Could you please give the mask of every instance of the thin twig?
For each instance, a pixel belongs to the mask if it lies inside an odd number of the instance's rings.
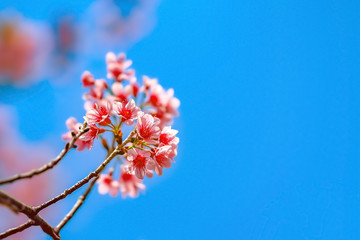
[[[48,201],[36,207],[35,206],[35,211],[38,212],[59,201],[65,198],[69,195],[73,193],[75,191],[80,188],[87,183],[94,177],[97,175],[93,172],[91,172],[88,176],[79,181],[71,187],[65,190],[64,192]]]
[[[97,180],[98,180],[99,176],[96,177],[96,178],[92,180],[85,192],[79,197],[77,201],[73,207],[69,212],[61,221],[55,228],[55,230],[58,234],[60,232],[63,227],[67,224],[78,210],[82,205],[87,197],[91,191]]]
[[[17,227],[13,228],[10,229],[5,232],[1,233],[0,235],[0,239],[3,239],[19,232],[23,231],[28,228],[32,226],[36,225],[34,221],[34,220],[29,219],[31,220],[29,220],[25,223]]]
[[[79,181],[71,187],[65,190],[64,192],[50,200],[34,208],[37,213],[60,200],[65,198],[76,190],[78,189],[87,183],[94,177],[98,176],[99,174],[112,159],[118,154],[118,150],[114,150],[94,172],[89,173],[86,177]]]
[[[90,129],[86,127],[86,122],[85,122],[82,129],[78,134],[74,135],[70,142],[66,143],[65,147],[57,157],[48,163],[37,169],[32,170],[28,172],[20,174],[17,174],[9,178],[2,180],[0,180],[0,185],[14,182],[15,181],[22,179],[31,178],[36,175],[38,175],[50,169],[51,169],[58,164],[71,149],[75,146],[75,142],[85,133]]]

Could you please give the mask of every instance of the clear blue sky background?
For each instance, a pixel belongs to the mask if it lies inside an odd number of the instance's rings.
[[[175,126],[180,132],[181,143],[176,165],[162,176],[148,182],[147,193],[134,200],[100,196],[94,191],[88,201],[62,233],[64,239],[290,239],[360,239],[360,98],[360,1],[253,1],[189,0],[177,1],[163,0],[158,9],[158,24],[152,33],[127,51],[139,73],[158,77],[165,87],[174,87],[176,96],[181,100],[181,117],[177,119]],[[52,139],[51,145],[60,151],[61,143],[58,136],[65,131],[64,121],[71,114],[79,118],[83,115],[80,84],[77,77],[71,85],[58,88],[44,82],[33,88],[30,93],[22,90],[3,89],[0,99],[16,106],[21,117],[20,129],[29,140]],[[98,145],[92,153],[74,153],[64,161],[59,190],[72,184],[101,161],[103,153]],[[0,7],[12,5],[21,10],[29,17],[47,16],[48,9],[63,4],[60,0],[52,4],[37,0],[29,2],[1,1]],[[105,74],[103,61],[97,60],[86,67],[97,74]],[[75,196],[60,207],[58,216],[53,219],[55,224],[75,201]],[[67,2],[68,8],[77,9],[87,4]],[[20,93],[26,100],[17,100],[14,93]]]

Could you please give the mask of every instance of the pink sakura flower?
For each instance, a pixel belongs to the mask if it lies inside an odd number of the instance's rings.
[[[130,171],[134,171],[136,176],[140,179],[143,179],[145,175],[150,178],[153,177],[153,172],[150,170],[153,170],[155,166],[155,162],[154,161],[150,156],[150,152],[138,149],[130,149],[127,153],[127,157],[126,157],[129,163],[129,169]]]
[[[123,166],[121,166],[121,174],[119,179],[119,183],[121,194],[122,192],[122,197],[125,198],[127,194],[128,195],[133,198],[137,197],[139,194],[139,190],[144,190],[145,186],[139,178],[138,178],[133,174],[131,174],[127,168]]]
[[[81,81],[84,87],[90,87],[94,85],[95,83],[95,81],[93,75],[88,71],[84,71],[81,77]]]
[[[179,142],[179,138],[175,136],[178,132],[177,130],[171,129],[171,126],[167,126],[162,129],[162,130],[159,137],[159,143],[162,145],[177,145]]]
[[[82,124],[77,122],[76,118],[70,117],[71,118],[67,119],[66,124],[67,127],[70,131],[62,135],[62,139],[65,141],[69,141],[72,139],[72,135],[71,133],[73,130],[75,134],[78,134],[80,131]],[[77,151],[82,151],[86,148],[88,148],[90,151],[94,143],[92,142],[95,140],[79,139],[74,143],[77,145]],[[91,134],[93,133],[88,133],[92,130],[90,129],[91,130],[87,133],[85,134]]]
[[[163,127],[168,124],[171,124],[174,117],[179,115],[178,110],[177,110],[180,105],[180,101],[177,98],[173,97],[174,93],[173,89],[170,89],[166,92],[162,92],[160,96],[156,98],[161,100],[157,101],[153,101],[155,100],[150,101],[151,104],[156,107],[155,112],[152,112],[152,115],[155,116],[160,119],[160,128],[164,128]],[[155,96],[152,92],[152,95],[150,95],[150,100],[151,100],[151,96]]]
[[[143,88],[142,90],[146,92],[150,90],[151,89],[153,85],[157,85],[158,83],[158,79],[154,78],[152,79],[147,76],[144,75],[143,78]]]
[[[80,137],[79,139],[83,141],[83,142],[87,142],[91,145],[90,146],[89,150],[91,150],[94,141],[96,137],[97,138],[99,134],[103,133],[106,131],[102,128],[99,128],[95,125],[88,125],[90,126],[90,130],[81,136]]]
[[[140,91],[141,90],[137,83],[136,78],[137,77],[132,77],[130,80],[130,84],[133,96],[136,97],[137,97],[137,95]]]
[[[154,169],[156,173],[160,176],[161,176],[163,172],[163,168],[170,168],[171,166],[171,160],[173,161],[172,157],[173,159],[172,147],[169,145],[165,145],[167,146],[162,146],[157,148],[153,156],[156,162],[155,165]]]
[[[164,104],[167,113],[173,114],[171,115],[176,116],[178,116],[179,115],[178,110],[180,103],[179,99],[175,98],[174,95],[174,91],[171,87],[166,93]]]
[[[109,174],[101,174],[97,182],[99,184],[98,189],[99,193],[104,195],[105,194],[109,193],[110,195],[114,197],[117,196],[117,195],[119,191],[119,182],[113,179],[112,174],[112,172],[109,172]]]
[[[77,122],[77,120],[73,117],[71,117],[67,119],[65,124],[70,131],[62,135],[62,139],[65,141],[68,141],[72,139],[72,136],[71,131],[73,131],[77,134],[80,131],[82,124]]]
[[[127,102],[127,100],[130,96],[132,93],[132,86],[130,85],[128,85],[124,87],[122,83],[118,82],[114,82],[111,88],[112,91],[114,95],[115,99],[123,102]]]
[[[112,108],[110,103],[108,101],[104,101],[104,102],[95,103],[95,107],[94,108],[87,111],[86,115],[84,118],[87,122],[89,125],[93,125],[98,124],[104,126],[106,126],[111,123],[110,117]]]
[[[99,79],[101,80],[95,80],[93,85],[90,85],[90,92],[83,95],[83,99],[86,100],[98,101],[103,99],[104,95],[104,90],[109,88],[105,80],[103,79]],[[87,79],[86,81],[91,81]],[[86,84],[91,84],[87,82]],[[85,85],[83,81],[84,87]]]
[[[159,107],[163,105],[165,94],[165,92],[162,86],[158,84],[153,84],[151,87],[151,92],[149,93],[149,97],[148,101],[151,105],[155,107]]]
[[[87,112],[95,108],[95,103],[91,101],[85,101],[84,104],[84,108],[86,111]]]
[[[136,119],[139,112],[140,112],[140,108],[137,107],[134,100],[132,98],[130,101],[126,103],[124,102],[115,102],[113,107],[113,111],[118,115],[122,117],[122,121],[124,121],[126,125],[131,125],[134,123],[134,119]]]
[[[135,75],[135,73],[133,69],[128,70],[126,69],[132,65],[132,61],[130,60],[126,60],[126,56],[124,53],[120,53],[117,57],[114,53],[110,52],[106,54],[106,60],[108,73],[107,77],[111,79],[115,79],[115,81],[121,82],[121,81],[129,79]]]
[[[158,118],[154,117],[149,114],[144,114],[144,112],[139,112],[138,114],[138,118],[137,122],[136,129],[138,136],[144,140],[149,143],[155,143],[154,139],[158,138],[160,134],[160,129],[158,125],[159,125],[160,121]]]

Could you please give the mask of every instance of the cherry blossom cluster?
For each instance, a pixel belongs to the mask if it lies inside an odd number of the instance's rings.
[[[163,174],[163,168],[170,168],[177,153],[177,146],[180,139],[175,135],[179,132],[171,128],[173,118],[179,115],[178,110],[180,102],[174,95],[174,89],[165,90],[156,80],[147,76],[142,77],[143,82],[142,86],[137,80],[135,70],[131,68],[132,61],[127,59],[125,54],[121,53],[117,56],[111,52],[106,55],[107,73],[107,79],[96,79],[88,70],[83,73],[81,79],[83,86],[88,90],[83,96],[86,113],[84,117],[89,130],[76,141],[77,151],[91,150],[95,139],[99,139],[109,156],[115,150],[117,145],[123,145],[113,167],[110,168],[107,174],[102,174],[98,180],[100,193],[115,196],[121,191],[123,197],[137,197],[140,190],[144,190],[145,186],[142,181],[145,177],[152,178],[154,173],[160,176]],[[65,122],[69,131],[62,136],[65,141],[71,140],[73,136],[81,131],[82,124],[72,117]],[[123,143],[124,132],[131,132],[126,139]],[[118,179],[114,176],[118,169],[119,175]]]

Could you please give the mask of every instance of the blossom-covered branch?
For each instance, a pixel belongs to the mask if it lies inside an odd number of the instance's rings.
[[[7,231],[0,236],[8,236],[34,225],[39,225],[43,231],[55,239],[60,239],[59,232],[70,221],[86,199],[97,181],[99,194],[109,194],[115,197],[120,191],[123,198],[127,196],[138,197],[140,190],[146,189],[142,181],[145,177],[152,178],[155,173],[161,177],[164,168],[170,168],[177,153],[177,146],[180,139],[175,135],[179,132],[171,128],[172,119],[178,115],[179,100],[173,96],[175,92],[171,89],[165,91],[156,78],[155,80],[143,75],[143,87],[137,83],[134,69],[129,69],[133,61],[126,59],[125,54],[116,55],[110,52],[106,57],[108,73],[107,77],[112,80],[111,86],[105,79],[96,80],[90,72],[85,71],[81,79],[84,87],[88,88],[89,92],[83,95],[86,111],[84,124],[79,123],[75,118],[71,117],[65,122],[69,131],[62,136],[65,141],[69,141],[58,157],[43,167],[25,174],[17,175],[7,180],[3,180],[2,183],[8,183],[24,178],[28,178],[41,173],[55,166],[65,155],[70,149],[76,147],[78,151],[91,150],[95,140],[99,139],[106,152],[106,158],[95,170],[59,195],[36,207],[31,207],[18,201],[0,190],[0,202],[15,212],[22,212],[35,222],[28,222],[12,230]],[[92,180],[85,192],[80,196],[72,208],[59,223],[55,228],[51,226],[39,216],[39,212],[65,198],[89,182]],[[116,160],[106,175],[102,173],[113,159]],[[119,171],[118,181],[113,176],[117,167]],[[124,131],[128,133],[127,139],[123,140]]]
[[[32,178],[33,176],[38,175],[50,169],[51,169],[59,163],[72,148],[76,147],[75,142],[84,134],[88,131],[89,131],[89,128],[86,128],[86,121],[82,126],[81,131],[79,128],[79,131],[76,135],[73,131],[71,134],[72,134],[71,141],[67,143],[66,143],[65,147],[57,157],[41,167],[37,169],[32,170],[28,172],[20,174],[17,174],[11,177],[6,179],[0,180],[0,185],[14,182],[15,181],[28,178]]]

